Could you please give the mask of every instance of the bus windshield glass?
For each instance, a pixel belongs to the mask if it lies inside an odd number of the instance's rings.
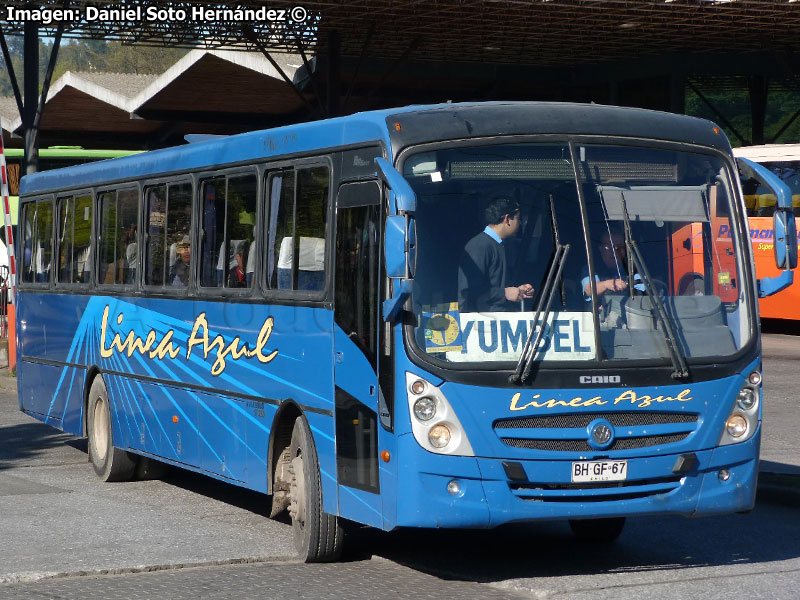
[[[539,307],[542,338],[533,360],[554,367],[601,361],[648,361],[654,364],[705,363],[733,355],[749,341],[753,326],[741,232],[733,206],[735,195],[730,171],[721,158],[702,152],[631,145],[587,144],[570,147],[567,143],[454,145],[409,154],[401,169],[417,195],[416,219],[418,251],[412,294],[414,321],[412,340],[421,356],[439,365],[480,363],[482,368],[507,368],[519,360]]]

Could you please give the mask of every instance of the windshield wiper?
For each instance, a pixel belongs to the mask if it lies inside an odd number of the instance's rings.
[[[636,243],[633,239],[624,193],[620,192],[624,224],[624,230],[626,249],[629,262],[628,276],[629,280],[628,285],[631,296],[633,296],[634,272],[639,273],[661,329],[660,330],[668,346],[675,371],[670,375],[674,379],[688,378],[689,374],[685,360],[676,342],[676,336],[665,308],[653,283],[647,268]],[[630,268],[632,266],[635,271]]]
[[[543,338],[545,329],[551,310],[552,301],[570,248],[570,244],[562,245],[560,241],[559,231],[555,213],[553,195],[549,197],[554,246],[554,250],[548,271],[542,287],[531,327],[515,371],[509,378],[510,383],[522,383],[528,378],[537,352]],[[540,315],[543,315],[542,324],[537,330]],[[564,292],[562,283],[562,305]]]

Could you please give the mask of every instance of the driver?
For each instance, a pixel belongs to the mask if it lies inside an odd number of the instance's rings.
[[[598,297],[608,292],[620,292],[627,289],[628,283],[623,275],[625,271],[627,262],[627,256],[623,235],[609,230],[603,234],[599,248],[601,263],[596,265],[595,282],[595,289]],[[591,294],[590,279],[587,268],[581,281],[581,286],[586,301],[591,301]],[[644,286],[638,273],[634,274],[634,289],[644,292]]]

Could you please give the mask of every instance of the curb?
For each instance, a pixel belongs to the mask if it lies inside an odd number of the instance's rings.
[[[303,564],[294,556],[279,556],[272,557],[248,557],[179,563],[168,563],[131,567],[119,567],[90,569],[78,571],[48,572],[29,571],[4,575],[0,574],[0,585],[32,583],[50,579],[76,578],[89,576],[94,577],[106,575],[124,575],[190,569],[214,566],[232,566],[262,564]]]

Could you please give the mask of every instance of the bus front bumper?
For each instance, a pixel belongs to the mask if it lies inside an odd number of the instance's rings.
[[[690,517],[746,511],[754,506],[757,479],[761,426],[747,442],[688,453],[697,458],[688,470],[675,474],[676,461],[687,452],[627,458],[627,479],[623,482],[600,484],[572,484],[571,477],[573,460],[515,460],[525,474],[521,477],[518,467],[511,468],[512,480],[502,459],[434,455],[421,448],[410,434],[398,438],[401,467],[398,471],[397,527],[492,528],[506,523],[554,519],[591,518],[664,514],[676,514]]]

